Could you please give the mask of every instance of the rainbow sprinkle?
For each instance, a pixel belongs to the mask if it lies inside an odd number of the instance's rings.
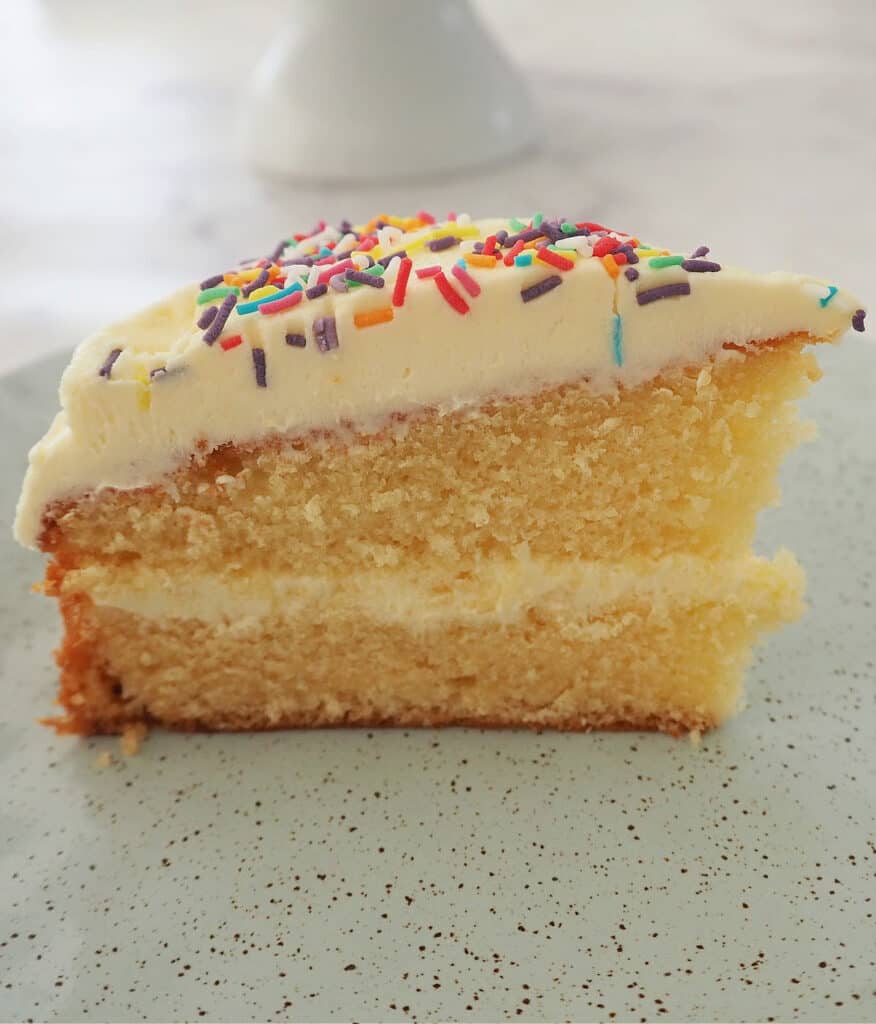
[[[430,279],[450,309],[462,315],[470,313],[470,301],[479,297],[484,286],[479,279],[481,270],[517,273],[523,268],[545,266],[555,272],[519,289],[524,304],[546,294],[589,263],[609,276],[614,292],[614,311],[610,334],[611,351],[617,367],[623,365],[623,324],[618,309],[619,290],[632,288],[640,308],[660,300],[690,295],[694,275],[721,272],[721,264],[708,259],[709,247],[699,246],[688,256],[647,245],[634,236],[594,222],[548,217],[538,211],[528,220],[509,218],[506,227],[485,234],[465,213],[452,213],[442,222],[423,209],[411,217],[395,217],[383,212],[360,226],[343,219],[335,227],[321,220],[308,232],[294,234],[278,242],[270,254],[240,261],[231,269],[202,280],[196,298],[196,323],[206,344],[228,351],[249,342],[257,387],[267,387],[266,350],[254,336],[246,336],[238,319],[257,313],[256,320],[284,315],[299,316],[307,303],[322,299],[330,311],[341,294],[364,288],[380,290],[389,284],[390,302],[380,308],[352,310],[352,323],[358,330],[390,322],[407,303],[412,273],[426,284]],[[315,344],[324,354],[340,348],[336,317],[328,315],[312,318]],[[436,263],[415,268],[409,253],[445,253],[456,248],[461,258],[436,257]],[[653,286],[651,278],[670,267],[689,277]],[[306,336],[299,329],[282,333],[287,347],[306,348]],[[98,373],[108,379],[121,350],[114,348]],[[823,308],[837,295],[836,286],[815,294]],[[865,312],[857,309],[851,317],[853,329],[863,332]],[[166,375],[164,367],[151,373],[154,377]]]

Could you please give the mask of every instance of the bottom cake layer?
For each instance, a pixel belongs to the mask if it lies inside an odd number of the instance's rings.
[[[611,728],[659,729],[671,733],[709,729],[733,713],[739,704],[743,673],[758,634],[800,614],[803,577],[792,557],[784,552],[771,562],[756,558],[711,569],[715,580],[732,578],[723,591],[690,589],[657,601],[646,589],[627,588],[605,603],[583,608],[574,593],[521,608],[518,615],[502,619],[448,614],[418,623],[369,614],[367,603],[354,610],[340,601],[320,604],[309,616],[299,607],[209,618],[173,617],[95,603],[85,591],[64,585],[62,573],[49,586],[60,598],[67,632],[57,658],[62,669],[61,703],[67,713],[55,725],[72,732],[116,732],[133,723],[146,722],[181,729],[237,730],[350,725],[529,727],[580,730]]]

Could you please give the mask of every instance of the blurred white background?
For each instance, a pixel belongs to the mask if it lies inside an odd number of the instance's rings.
[[[442,180],[331,187],[321,183],[318,153],[313,155],[313,182],[296,186],[259,179],[248,166],[234,126],[250,74],[285,15],[286,0],[22,0],[0,3],[0,242],[3,326],[0,372],[45,352],[71,346],[93,329],[189,279],[198,279],[315,221],[419,209],[468,211],[471,215],[545,213],[600,220],[671,246],[709,244],[725,262],[804,271],[837,280],[868,300],[876,268],[870,239],[876,227],[873,186],[876,175],[876,5],[866,0],[736,0],[732,3],[562,0],[475,0],[475,9],[530,79],[545,122],[541,143],[524,160]],[[333,63],[370,56],[326,53],[321,80],[330,83]],[[352,97],[350,117],[365,114]]]

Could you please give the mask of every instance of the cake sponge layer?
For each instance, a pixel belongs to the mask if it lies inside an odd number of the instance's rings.
[[[353,611],[347,601],[323,604],[312,614],[225,615],[216,620],[148,615],[94,603],[85,592],[64,586],[63,571],[53,573],[53,586],[60,594],[67,633],[60,653],[64,718],[58,725],[73,732],[117,731],[134,722],[155,722],[172,728],[229,730],[352,724],[416,726],[451,724],[576,729],[623,727],[660,729],[672,733],[709,728],[733,713],[739,701],[742,675],[753,643],[763,631],[799,615],[802,573],[786,552],[772,562],[752,558],[726,568],[734,583],[721,598],[714,589],[698,594],[695,588],[658,602],[633,588],[582,615],[574,597],[520,608],[514,620],[496,621],[446,616],[429,624],[369,615],[367,603]]]
[[[376,433],[337,433],[263,442],[255,448],[226,446],[196,458],[158,487],[128,491],[106,491],[49,509],[41,544],[67,566],[137,562],[171,572],[246,573],[267,569],[304,575],[333,575],[414,564],[427,573],[474,572],[491,559],[510,559],[524,543],[534,558],[605,560],[684,553],[706,557],[730,557],[748,551],[758,510],[777,496],[774,481],[780,458],[802,438],[794,402],[819,373],[803,337],[791,336],[779,342],[723,352],[706,366],[675,368],[638,387],[598,394],[584,380],[527,397],[448,412],[435,409],[388,423]]]

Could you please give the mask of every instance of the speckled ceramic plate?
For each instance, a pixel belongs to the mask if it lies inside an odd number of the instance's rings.
[[[8,527],[28,447],[49,421],[61,362],[57,358],[0,381],[2,528],[2,906],[0,922],[0,1018],[56,1020],[558,1020],[872,1020],[876,1015],[874,866],[876,617],[874,611],[876,464],[876,348],[857,342],[823,356],[828,375],[808,404],[821,423],[821,439],[793,456],[784,472],[785,505],[763,522],[763,546],[791,545],[809,570],[811,611],[761,650],[749,678],[749,710],[697,747],[658,735],[535,735],[518,733],[365,731],[198,736],[153,735],[134,759],[119,756],[117,741],[58,738],[33,722],[50,707],[56,678],[49,652],[59,636],[55,607],[27,590],[40,575],[40,559],[9,542]],[[96,765],[102,751],[113,754],[109,767]]]

